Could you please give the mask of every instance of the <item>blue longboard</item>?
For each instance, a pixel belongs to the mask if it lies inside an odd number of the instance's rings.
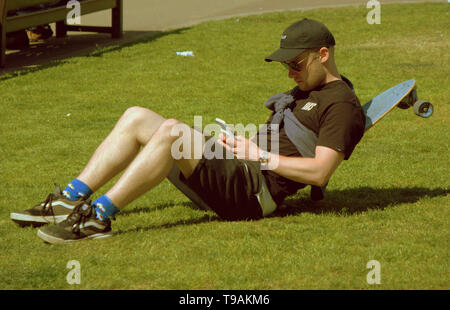
[[[416,83],[414,79],[411,79],[398,84],[378,95],[362,106],[366,118],[365,131],[366,131],[372,127],[397,106],[400,108],[405,109],[412,107],[416,115],[426,118],[430,117],[433,113],[433,105],[426,101],[418,100],[416,88]],[[311,190],[311,199],[317,201],[323,199],[326,185],[321,188],[312,186]]]
[[[433,105],[429,102],[422,100],[418,100],[416,88],[416,83],[414,79],[411,79],[398,84],[378,95],[362,106],[366,118],[365,131],[366,131],[372,127],[397,106],[402,109],[407,109],[413,106],[414,113],[420,117],[429,118],[433,113]],[[325,186],[321,188],[317,187],[312,187],[311,192],[311,198],[316,201],[324,199]]]
[[[366,131],[374,125],[397,106],[400,108],[405,109],[412,107],[416,115],[426,118],[430,117],[433,113],[433,107],[431,103],[422,100],[418,100],[417,96],[415,79],[412,79],[401,83],[387,90],[375,97],[365,104],[362,107],[366,117],[365,131]]]

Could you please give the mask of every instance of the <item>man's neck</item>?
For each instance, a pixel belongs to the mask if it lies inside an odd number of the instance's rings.
[[[340,80],[342,80],[340,75],[336,66],[333,61],[333,63],[328,65],[326,68],[326,76],[323,84],[327,84],[333,81]]]

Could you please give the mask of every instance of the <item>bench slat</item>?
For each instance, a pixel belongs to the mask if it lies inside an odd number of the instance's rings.
[[[37,5],[42,4],[51,4],[55,2],[57,2],[57,0],[9,0],[7,1],[7,5],[6,7],[8,11],[22,9],[28,7]]]
[[[7,17],[6,19],[5,28],[6,32],[11,32],[24,29],[29,27],[38,26],[44,24],[48,24],[57,21],[66,19],[68,13],[72,9],[68,9],[64,6],[44,10],[46,11],[38,11],[24,15],[18,16]],[[81,3],[81,15],[83,15],[111,8],[115,8],[116,4],[116,0],[86,0]]]

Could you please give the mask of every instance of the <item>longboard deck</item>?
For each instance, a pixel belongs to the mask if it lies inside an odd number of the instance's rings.
[[[369,129],[374,125],[386,115],[399,103],[403,100],[415,86],[415,81],[416,80],[412,79],[401,83],[387,90],[375,97],[365,104],[362,107],[366,117],[365,132]]]

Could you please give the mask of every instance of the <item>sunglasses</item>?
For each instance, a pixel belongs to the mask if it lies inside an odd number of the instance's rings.
[[[281,62],[281,63],[285,68],[289,70],[289,69],[293,69],[295,71],[300,72],[301,70],[301,64],[309,57],[305,57],[305,58],[297,62],[285,63],[287,62]]]

